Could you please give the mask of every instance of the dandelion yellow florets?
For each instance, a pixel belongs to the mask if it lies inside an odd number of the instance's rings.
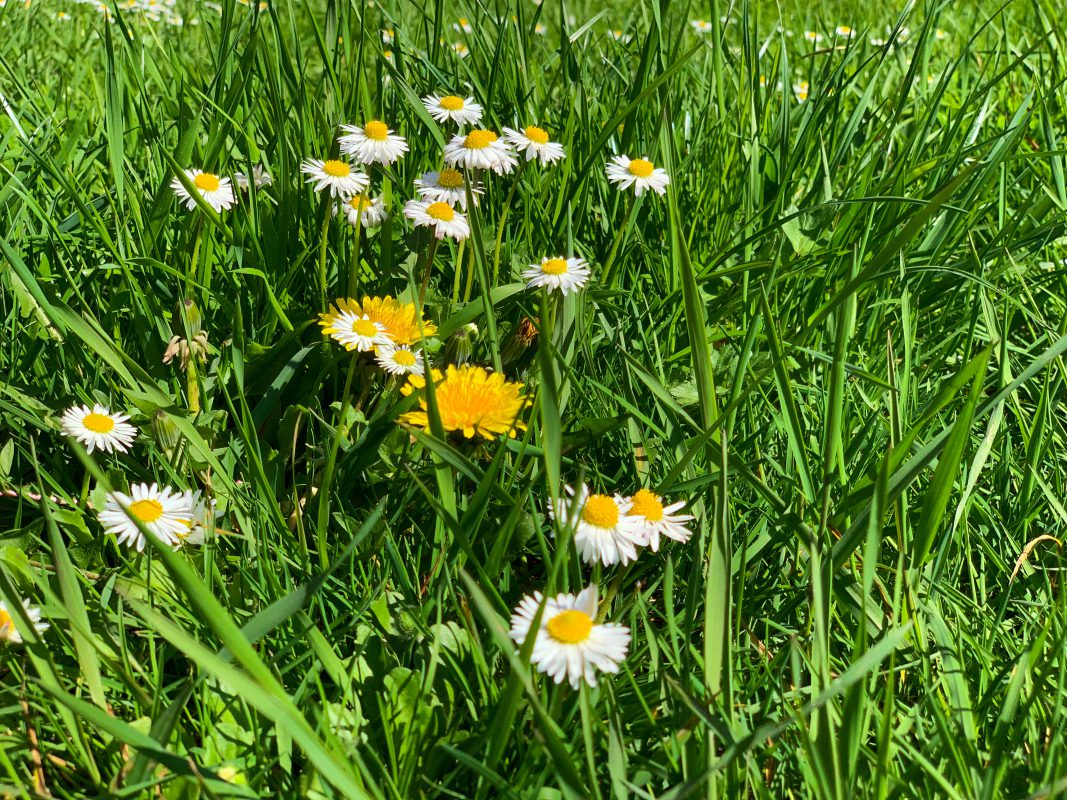
[[[432,372],[437,407],[444,431],[461,431],[466,438],[473,438],[476,434],[487,438],[506,435],[513,436],[527,426],[518,416],[531,400],[521,392],[522,384],[507,381],[503,375],[490,372],[479,366],[464,365],[458,368],[450,365],[443,377],[437,369]],[[427,402],[424,397],[419,397],[420,410],[407,413],[400,418],[402,422],[425,429],[430,427]],[[421,379],[412,379],[405,392],[410,395],[413,387],[422,389],[426,383]]]

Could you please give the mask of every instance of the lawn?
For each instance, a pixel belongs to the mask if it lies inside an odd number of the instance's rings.
[[[442,1],[0,0],[0,797],[511,798],[515,800],[739,798],[1051,798],[1067,796],[1067,601],[1061,576],[1067,527],[1067,102],[1063,10],[1051,0],[884,3]]]

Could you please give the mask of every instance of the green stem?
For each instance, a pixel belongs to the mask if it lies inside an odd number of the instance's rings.
[[[331,216],[331,207],[332,199],[327,197],[324,204],[323,222],[320,235],[320,243],[318,265],[318,270],[322,308],[327,309],[328,295],[326,264],[327,250],[329,227]]]
[[[634,209],[638,202],[636,198],[629,203],[629,204],[622,224],[617,233],[608,257],[605,262],[603,273],[604,277],[603,281],[603,285],[609,287],[613,287],[614,272],[613,269],[617,254],[629,224]]]
[[[328,569],[329,561],[326,551],[326,534],[329,517],[329,498],[340,441],[344,433],[344,420],[350,406],[351,390],[353,380],[359,360],[359,353],[353,353],[343,393],[342,403],[338,416],[333,440],[331,444],[318,494],[318,509],[316,525],[316,539],[321,568]]]
[[[434,236],[431,240],[430,245],[426,253],[425,262],[423,266],[422,278],[419,296],[419,306],[423,304],[428,285],[437,248],[440,240]]]
[[[363,227],[362,216],[362,208],[367,196],[366,188],[360,196],[360,210],[358,216],[355,238],[349,270],[348,281],[346,296],[351,298],[355,298],[357,293],[361,243]]]
[[[522,161],[516,175],[504,204],[500,219],[495,242],[493,271],[492,276],[492,285],[496,286],[498,281],[500,256],[502,245],[502,240],[503,232],[511,205],[516,191],[520,183],[520,179],[528,161]]]
[[[194,281],[194,277],[197,271],[203,228],[203,221],[198,217],[195,223],[196,227],[192,257],[186,277],[186,288],[185,295],[191,298]]]

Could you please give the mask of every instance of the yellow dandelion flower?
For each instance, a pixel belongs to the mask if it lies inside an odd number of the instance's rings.
[[[439,370],[432,370],[438,411],[445,431],[461,431],[465,438],[473,438],[476,433],[486,438],[506,435],[513,436],[527,427],[518,415],[530,404],[530,398],[521,392],[523,384],[507,381],[502,374],[490,372],[479,366],[464,365],[458,368],[450,365],[443,377]],[[425,429],[429,429],[426,399],[419,397],[420,410],[401,415],[401,422]],[[426,379],[412,375],[403,390],[406,395],[424,387]]]
[[[360,307],[361,313],[384,326],[396,346],[409,345],[418,341],[424,336],[428,338],[436,333],[436,326],[428,320],[423,319],[421,332],[415,303],[404,303],[387,295],[383,298],[364,296]]]

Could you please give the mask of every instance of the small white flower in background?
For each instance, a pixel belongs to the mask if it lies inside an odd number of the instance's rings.
[[[390,45],[394,44],[395,38],[395,31],[392,29],[382,29],[381,34],[382,42],[385,44]]]
[[[467,204],[467,197],[464,175],[454,168],[445,168],[438,172],[427,172],[413,182],[420,199],[434,201],[441,201],[454,206],[458,204],[462,209],[466,210]],[[483,191],[481,185],[476,182],[471,182],[471,193],[474,204],[477,205],[478,197]]]
[[[432,117],[439,122],[453,121],[460,126],[477,124],[483,115],[483,107],[474,101],[473,97],[464,98],[457,95],[446,95],[440,96],[433,94],[422,98],[422,102]]]
[[[469,21],[465,18],[460,18],[457,22],[452,25],[453,29],[458,32],[469,33],[473,32],[473,28]]]
[[[365,228],[373,228],[381,225],[386,216],[384,204],[384,199],[380,196],[373,198],[362,195],[355,195],[345,201],[339,206],[339,210],[344,212],[349,225],[357,228],[360,224]]]
[[[313,185],[316,192],[327,190],[331,197],[342,198],[360,194],[369,186],[369,177],[365,174],[354,170],[351,164],[345,161],[331,159],[325,161],[314,159],[306,159],[301,166],[301,171],[309,176],[306,182]]]
[[[323,334],[328,335],[340,344],[348,351],[366,352],[375,350],[376,347],[392,343],[392,337],[388,334],[384,325],[372,319],[367,315],[346,310],[330,315],[322,315],[330,323],[323,328]]]
[[[885,38],[877,37],[870,37],[869,41],[871,45],[877,47],[881,47],[885,46],[886,42]]]
[[[464,59],[469,55],[469,48],[464,42],[456,42],[451,45],[453,51],[459,58]]]
[[[687,542],[693,534],[685,524],[695,518],[689,515],[675,513],[686,505],[686,501],[680,501],[664,507],[662,497],[647,489],[643,488],[629,498],[631,504],[627,515],[641,520],[643,524],[643,535],[647,538],[649,548],[654,552],[658,552],[661,536],[680,542]]]
[[[235,200],[230,180],[211,173],[204,172],[198,169],[186,169],[185,174],[197,191],[200,197],[218,213],[233,207]],[[190,211],[197,208],[196,196],[192,195],[179,178],[175,177],[171,183],[171,187]]]
[[[565,158],[565,151],[561,143],[550,141],[548,132],[539,126],[531,125],[519,130],[504,127],[505,140],[517,149],[519,153],[525,153],[527,162],[537,158],[542,166],[550,164]]]
[[[840,25],[835,28],[835,35],[838,37],[850,39],[855,36],[855,32],[853,28],[847,25]]]
[[[267,186],[272,185],[273,181],[271,175],[259,164],[253,166],[251,176],[251,182],[248,176],[240,172],[235,173],[233,177],[234,184],[241,190],[247,191],[251,183],[257,188],[261,188]]]
[[[624,42],[628,41],[629,37],[625,35],[623,31],[618,29],[612,29],[607,32],[616,41],[620,41]]]
[[[457,134],[446,146],[444,152],[445,163],[451,166],[462,166],[468,169],[489,169],[499,175],[510,173],[518,163],[509,144],[501,140],[495,132],[483,129],[475,129],[465,135]]]
[[[540,23],[536,23],[534,29],[534,33],[538,35],[544,35],[548,32],[546,26]]]
[[[375,360],[379,367],[393,375],[402,375],[413,374],[419,376],[424,375],[424,364],[421,352],[411,350],[408,346],[397,347],[391,344],[379,346],[376,350]]]
[[[61,11],[56,14],[57,21],[66,22],[71,20],[71,15],[66,12]]]
[[[352,125],[341,125],[342,130],[347,133],[338,139],[342,153],[355,156],[357,160],[365,164],[377,163],[390,164],[398,160],[409,149],[404,137],[397,135],[382,121],[373,120],[367,122],[363,127]]]
[[[392,50],[386,49],[382,51],[382,55],[388,62],[393,63],[394,61],[394,55]],[[390,76],[386,75],[384,79],[388,80]]]
[[[86,446],[87,453],[92,453],[96,448],[109,453],[118,452],[124,453],[129,450],[137,435],[137,428],[127,422],[129,418],[126,414],[114,413],[104,406],[95,403],[91,409],[87,406],[74,406],[66,411],[61,420],[61,427],[64,434],[76,439]]]
[[[431,227],[436,238],[450,237],[458,241],[466,239],[470,232],[466,216],[462,213],[457,211],[449,204],[441,201],[429,202],[422,200],[409,200],[405,205],[404,214],[407,218],[411,219],[416,227]]]
[[[823,39],[822,35],[816,32],[812,31],[805,31],[803,35],[805,40],[814,43],[821,43]]]
[[[541,287],[545,287],[551,290],[558,290],[563,296],[571,292],[575,292],[586,284],[590,276],[590,269],[584,260],[580,258],[546,257],[538,264],[533,264],[521,274],[527,281],[527,287],[532,289]]]
[[[935,40],[943,40],[948,37],[948,33],[944,30],[939,28],[935,30]]]
[[[643,532],[643,523],[639,518],[626,516],[632,504],[625,498],[600,494],[591,494],[586,485],[581,485],[576,502],[573,498],[574,490],[566,486],[566,497],[561,497],[555,507],[550,508],[551,516],[561,524],[574,527],[574,544],[585,563],[599,563],[608,566],[618,563],[624,565],[637,559],[637,548],[647,545]]]
[[[22,644],[23,639],[17,628],[12,615],[4,601],[0,600],[0,642],[5,642],[11,644]],[[35,630],[39,635],[50,627],[49,623],[41,621],[41,609],[31,605],[28,599],[23,599],[21,603],[24,610]]]
[[[608,179],[622,191],[633,188],[637,196],[641,195],[644,191],[650,189],[661,195],[665,194],[666,188],[670,181],[668,174],[661,168],[656,168],[650,160],[644,158],[632,159],[626,156],[614,156],[605,168]]]
[[[703,34],[710,33],[713,29],[713,25],[709,22],[703,19],[698,19],[694,20],[691,20],[689,24],[696,32]]]
[[[179,533],[179,544],[200,545],[204,543],[207,528],[214,529],[215,522],[219,514],[214,500],[205,498],[200,490],[183,492],[183,499],[191,510],[190,517],[191,521],[188,534],[183,535]]]
[[[598,586],[591,584],[577,595],[562,593],[553,598],[544,599],[540,592],[524,597],[511,617],[510,637],[521,647],[529,634],[532,623],[543,601],[544,607],[531,654],[531,663],[559,684],[566,678],[573,689],[578,689],[582,681],[596,687],[598,672],[615,674],[627,654],[631,637],[628,627],[613,623],[596,623]]]
[[[809,83],[806,81],[800,81],[799,83],[794,84],[792,88],[798,102],[803,103],[807,101],[809,97]]]
[[[134,520],[139,521],[157,540],[176,547],[190,534],[193,523],[193,509],[190,493],[177,491],[167,487],[161,489],[155,484],[131,484],[129,495],[119,492],[110,493],[104,509],[98,515],[106,533],[115,534],[119,543],[142,552],[146,541]]]

